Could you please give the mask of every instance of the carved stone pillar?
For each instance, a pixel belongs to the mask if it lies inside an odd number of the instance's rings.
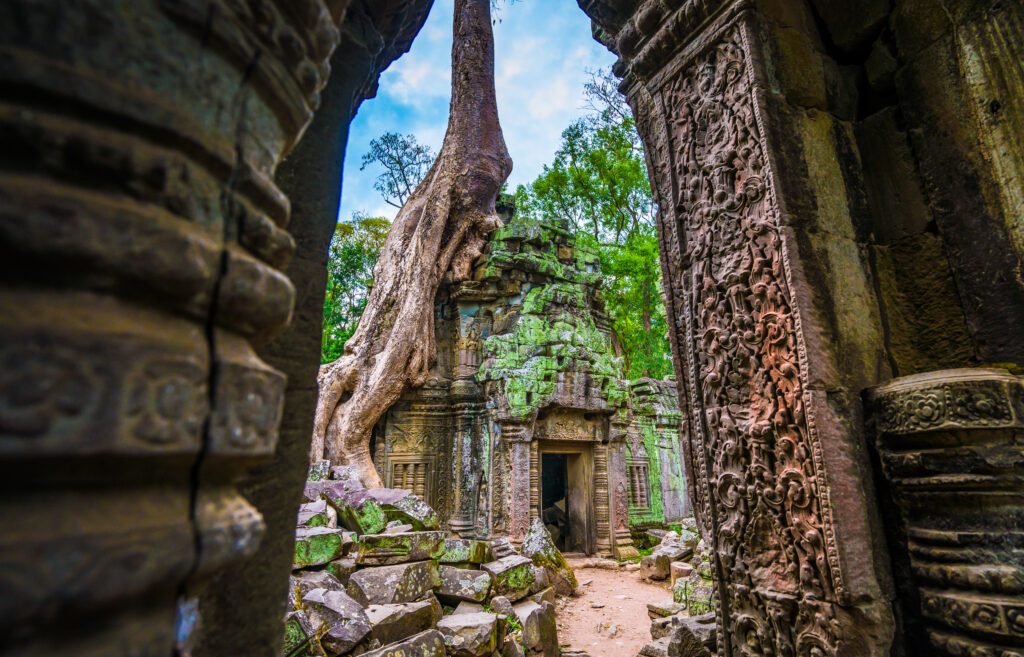
[[[5,491],[0,497],[0,633],[18,654],[166,655],[175,643],[175,597],[184,590],[186,610],[199,579],[254,552],[264,531],[262,515],[235,488],[241,471],[275,454],[286,377],[257,357],[255,349],[289,321],[296,291],[283,273],[296,244],[286,231],[290,202],[274,184],[274,170],[310,121],[327,74],[326,60],[338,42],[339,4],[308,1],[300,13],[288,2],[265,2],[255,17],[246,4],[156,0],[59,3],[14,0],[0,7],[0,83],[5,101],[0,108],[0,151],[5,162],[0,178],[0,258],[5,283],[0,293],[0,453]],[[186,622],[177,638],[189,640]]]
[[[528,530],[531,518],[531,469],[530,464],[532,432],[531,425],[520,419],[499,421],[499,433],[491,468],[491,492],[492,526],[495,537],[507,537],[516,546],[520,545]]]
[[[451,387],[451,393],[454,428],[452,444],[452,511],[448,525],[451,531],[468,538],[475,533],[477,506],[483,463],[480,452],[480,443],[485,436],[483,424],[484,404],[480,385],[470,379],[455,381]]]
[[[616,415],[611,419],[609,429],[609,440],[607,446],[595,446],[598,451],[606,450],[607,468],[607,488],[609,515],[609,524],[612,554],[619,559],[635,558],[640,555],[633,544],[629,526],[629,495],[628,490],[626,444],[627,422]]]
[[[880,462],[900,518],[897,541],[909,556],[911,586],[919,603],[925,632],[932,649],[919,654],[951,657],[965,655],[990,656],[1024,654],[1024,379],[999,369],[958,369],[933,372],[900,378],[869,392]]]
[[[719,593],[720,655],[889,655],[893,631],[887,564],[859,415],[859,392],[886,375],[877,307],[859,253],[850,210],[841,199],[847,180],[835,163],[843,160],[845,126],[832,114],[814,20],[803,3],[705,2],[698,0],[626,3],[580,0],[621,56],[616,68],[637,118],[659,207],[659,230],[670,330],[683,408],[690,414],[686,453],[700,527],[715,551],[714,575]]]
[[[614,555],[614,544],[611,520],[611,495],[606,493],[609,489],[609,458],[607,445],[602,444],[594,444],[594,490],[602,493],[595,496],[595,508],[597,535],[596,548],[599,554],[610,557]]]

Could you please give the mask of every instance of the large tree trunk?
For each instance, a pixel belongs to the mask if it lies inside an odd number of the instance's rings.
[[[494,85],[494,52],[489,0],[456,0],[452,56],[452,95],[448,127],[441,151],[429,172],[397,214],[375,270],[375,282],[357,330],[346,345],[343,357],[321,369],[319,398],[311,455],[313,459],[328,457],[333,463],[356,466],[365,486],[382,485],[370,458],[369,441],[373,426],[407,387],[422,385],[436,356],[433,315],[435,295],[445,273],[451,272],[455,280],[465,280],[491,232],[501,224],[495,209],[496,196],[513,167],[499,125]]]

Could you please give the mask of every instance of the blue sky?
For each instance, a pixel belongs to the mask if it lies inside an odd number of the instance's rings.
[[[583,113],[583,85],[588,78],[586,70],[610,66],[615,58],[591,37],[590,22],[574,0],[523,0],[511,5],[505,0],[496,16],[500,21],[494,26],[496,55],[496,86],[501,124],[515,166],[509,180],[510,188],[532,181],[551,160],[559,145],[561,132]],[[450,64],[451,30],[454,0],[437,0],[411,50],[382,74],[378,96],[364,102],[352,124],[345,162],[340,219],[349,219],[354,211],[393,218],[396,210],[382,200],[372,184],[380,171],[372,166],[360,172],[361,156],[368,151],[370,140],[388,131],[413,134],[436,152],[440,147],[447,123],[450,95]]]

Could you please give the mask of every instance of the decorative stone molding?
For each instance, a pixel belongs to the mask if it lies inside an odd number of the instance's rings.
[[[1002,369],[964,369],[933,372],[900,378],[888,384],[874,389],[870,394],[877,431],[882,434],[910,434],[949,429],[1024,428],[1024,386],[1019,378]]]
[[[897,541],[909,556],[911,587],[916,591],[925,630],[934,655],[1000,657],[1024,654],[1024,379],[1001,369],[961,369],[932,372],[900,378],[868,392],[869,412],[876,429],[876,443],[883,471],[901,520]]]

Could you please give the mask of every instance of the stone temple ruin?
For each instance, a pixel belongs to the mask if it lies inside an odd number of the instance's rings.
[[[406,394],[382,419],[374,435],[375,462],[386,486],[410,489],[433,504],[450,529],[465,537],[507,537],[521,543],[533,518],[541,517],[564,551],[624,557],[636,555],[630,531],[678,522],[689,514],[681,456],[681,420],[674,381],[626,380],[601,298],[596,252],[576,243],[572,233],[559,225],[513,216],[514,207],[500,208],[506,225],[492,237],[488,252],[477,262],[472,280],[443,288],[437,297],[435,326],[439,356],[429,384]]]
[[[669,330],[685,427],[684,468],[698,529],[710,546],[719,657],[1011,657],[1024,652],[1024,378],[1024,236],[1021,195],[1024,184],[1024,2],[1007,0],[577,0],[598,38],[619,56],[614,70],[635,113],[655,194]],[[344,147],[353,113],[375,92],[381,70],[411,48],[432,0],[5,0],[0,6],[0,486],[0,655],[171,656],[278,655],[314,414],[327,246],[337,218]],[[609,487],[615,533],[628,529],[627,481]],[[509,455],[521,472],[529,463],[529,443],[519,441]],[[528,517],[530,498],[517,497],[508,523]]]

